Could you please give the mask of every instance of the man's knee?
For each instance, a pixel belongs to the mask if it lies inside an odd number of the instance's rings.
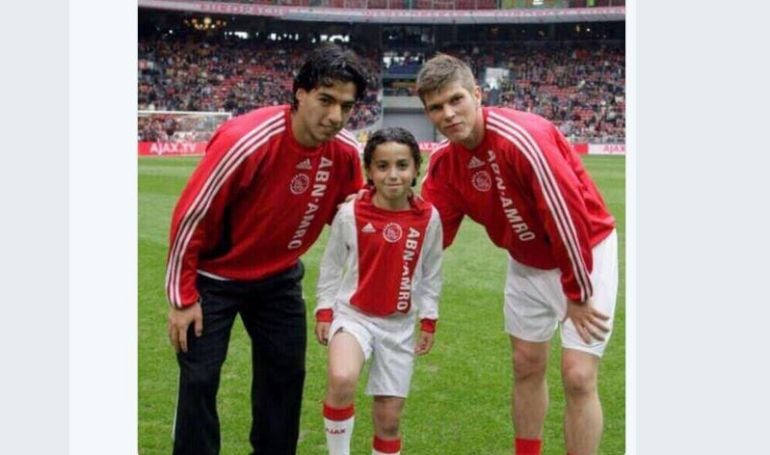
[[[521,380],[544,377],[546,371],[548,358],[547,351],[539,347],[526,346],[519,343],[514,345],[513,356],[513,365],[514,375],[516,379]]]
[[[286,390],[301,390],[304,384],[306,374],[306,370],[304,364],[301,365],[285,366],[281,368],[273,370],[268,370],[268,375],[267,382],[270,387],[277,387]]]
[[[590,395],[596,393],[597,387],[597,370],[596,365],[586,362],[565,362],[563,366],[562,376],[564,385],[565,393],[568,397],[578,397]]]
[[[184,387],[195,389],[204,389],[210,387],[215,387],[219,384],[221,369],[221,365],[213,362],[205,362],[184,360],[180,361],[181,383]]]
[[[274,350],[265,355],[260,358],[253,360],[255,369],[264,369],[266,374],[270,377],[274,376],[282,379],[281,380],[291,381],[304,380],[306,369],[306,346],[304,340],[299,340],[291,346],[287,346],[282,350]]]

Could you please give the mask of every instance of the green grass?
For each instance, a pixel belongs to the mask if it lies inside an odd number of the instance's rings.
[[[446,251],[439,327],[433,352],[417,360],[410,393],[402,419],[403,454],[482,455],[511,454],[512,433],[509,399],[512,380],[509,340],[503,329],[502,294],[506,265],[505,252],[493,246],[480,226],[466,219],[453,246]],[[163,290],[169,219],[176,200],[198,158],[139,158],[139,347],[139,452],[146,455],[171,453],[171,431],[175,402],[178,368],[167,338],[166,325],[167,305]],[[625,159],[620,157],[585,156],[584,162],[599,186],[618,224],[621,275],[613,338],[605,353],[599,379],[606,426],[599,453],[615,455],[625,453]],[[239,320],[234,330],[219,392],[219,406],[222,429],[222,451],[223,455],[248,453],[250,370],[249,341]],[[307,370],[298,453],[302,455],[325,454],[321,409],[326,383],[326,348],[318,345],[312,332],[313,324],[309,319],[308,332]],[[560,348],[557,334],[553,341],[548,375],[551,403],[545,426],[544,455],[566,453],[562,442],[563,396],[559,372]],[[360,381],[352,454],[369,454],[372,434],[370,399],[362,393],[365,377]],[[309,310],[314,307],[319,260],[326,242],[326,229],[317,243],[303,258],[307,272],[303,282]]]

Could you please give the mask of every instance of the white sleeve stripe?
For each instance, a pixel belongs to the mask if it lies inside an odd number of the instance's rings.
[[[523,140],[524,148],[518,147],[523,150],[528,150],[531,155],[528,159],[537,163],[538,176],[545,188],[549,188],[551,192],[546,194],[555,200],[549,205],[557,220],[562,222],[565,229],[559,231],[566,246],[572,249],[577,261],[573,260],[573,270],[577,265],[576,276],[581,288],[581,296],[584,300],[592,294],[592,287],[589,274],[579,248],[575,227],[558,186],[550,168],[547,164],[541,150],[528,132],[513,122],[491,112],[492,121],[497,121],[499,126],[512,133],[517,132],[517,137]],[[582,294],[585,289],[585,295]]]
[[[338,134],[338,135],[342,135],[346,137],[352,141],[357,142],[357,141],[352,133],[348,130],[343,128]]]
[[[169,264],[166,276],[166,289],[170,300],[176,307],[181,305],[180,277],[184,255],[195,228],[207,211],[214,196],[219,190],[226,179],[240,164],[244,159],[250,155],[269,138],[285,130],[284,113],[280,113],[262,123],[239,139],[226,153],[206,180],[204,184],[182,219],[169,256]]]
[[[447,147],[452,144],[446,139],[442,140],[436,148],[430,152],[424,175],[421,180],[421,185],[423,185],[427,178],[430,171],[430,163],[436,153],[443,149]]]
[[[343,142],[354,147],[357,152],[361,152],[361,144],[351,137],[341,134],[343,133],[338,133],[336,137],[336,138],[341,140]]]
[[[358,142],[354,135],[348,130],[343,128],[337,135],[340,136],[344,137],[348,139],[353,142]]]
[[[522,144],[509,135],[514,133],[506,132],[493,126],[490,121],[489,129],[496,132],[516,145],[524,154],[533,166],[541,185],[547,203],[554,219],[561,238],[565,246],[577,281],[580,288],[581,296],[581,300],[585,300],[586,296],[591,292],[587,289],[586,282],[590,287],[590,281],[586,281],[583,271],[585,267],[583,262],[582,257],[576,249],[574,243],[569,240],[571,238],[564,232],[568,229],[564,216],[555,205],[553,191],[549,184],[543,181],[543,177],[540,175],[541,171],[530,155],[531,152],[525,151]]]
[[[224,182],[247,156],[251,155],[260,144],[255,147],[254,143],[268,135],[271,136],[285,129],[282,121],[274,122],[283,115],[279,115],[269,120],[242,137],[225,155],[208,178],[183,218],[170,255],[170,265],[167,277],[167,283],[170,299],[176,305],[181,305],[180,286],[180,278],[184,254],[197,225],[206,213],[214,196],[219,190]]]
[[[541,185],[547,203],[556,223],[560,236],[567,250],[577,282],[581,291],[581,300],[586,300],[592,293],[590,277],[581,254],[574,225],[561,193],[540,149],[528,133],[518,125],[491,112],[488,119],[490,129],[500,134],[517,146],[531,163]]]
[[[172,253],[170,284],[175,304],[181,304],[180,286],[182,265],[184,253],[187,249],[190,240],[198,224],[208,210],[214,197],[225,181],[240,165],[245,158],[253,153],[254,149],[248,150],[254,142],[250,141],[243,150],[248,153],[239,152],[240,155],[234,154],[227,156],[226,160],[222,160],[215,171],[208,179],[202,190],[198,195],[186,214],[181,223]],[[282,132],[285,128],[281,125],[273,134]]]
[[[443,140],[439,142],[437,146],[434,148],[433,153],[437,152],[439,150],[451,145],[451,144],[448,139],[443,139]]]
[[[214,197],[228,177],[235,171],[245,158],[252,154],[256,149],[270,137],[285,130],[283,122],[267,127],[255,135],[253,131],[243,137],[250,137],[246,142],[239,140],[226,154],[208,178],[183,218],[172,251],[171,256],[168,284],[172,301],[177,305],[181,305],[180,284],[181,272],[184,254],[198,224],[208,210]],[[255,146],[253,142],[266,138]]]
[[[523,135],[529,144],[537,153],[534,155],[537,159],[545,173],[547,179],[551,184],[557,199],[557,207],[561,208],[568,234],[567,238],[573,242],[573,246],[576,250],[576,256],[578,259],[578,268],[586,285],[585,286],[586,294],[581,296],[584,301],[593,294],[592,285],[589,272],[579,248],[579,243],[575,226],[562,194],[553,175],[551,168],[547,164],[544,154],[532,137],[524,128],[510,120],[502,118],[503,121],[511,125]],[[587,245],[587,250],[591,250],[590,245]]]
[[[442,141],[431,151],[430,156],[431,154],[431,156],[436,153],[452,144],[446,139]]]
[[[271,130],[267,130],[265,134],[258,135],[251,139],[243,145],[242,149],[234,153],[235,147],[228,151],[225,159],[220,162],[214,172],[210,175],[201,191],[185,215],[182,222],[172,251],[169,284],[171,291],[169,295],[173,295],[173,302],[177,305],[181,304],[180,286],[182,265],[185,251],[198,224],[208,210],[214,197],[225,181],[240,165],[243,161],[272,136],[285,130],[285,126],[281,124]],[[258,144],[254,145],[254,141],[264,137]]]

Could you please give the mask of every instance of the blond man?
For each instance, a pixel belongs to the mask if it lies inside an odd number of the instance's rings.
[[[594,183],[569,143],[552,123],[539,116],[506,108],[481,106],[481,92],[469,67],[459,59],[441,54],[426,62],[418,75],[417,88],[428,118],[447,139],[432,155],[421,194],[438,209],[442,221],[444,247],[451,245],[463,218],[467,216],[484,226],[491,241],[509,253],[504,308],[505,326],[511,340],[514,383],[511,401],[514,432],[514,453],[520,455],[541,454],[543,426],[548,404],[548,390],[545,377],[551,338],[558,327],[561,331],[562,351],[561,369],[566,401],[564,430],[568,455],[592,455],[597,453],[602,432],[603,420],[597,385],[600,360],[611,334],[617,289],[617,238],[614,220]]]

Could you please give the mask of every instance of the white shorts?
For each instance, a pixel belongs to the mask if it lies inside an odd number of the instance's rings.
[[[364,393],[371,396],[386,396],[407,397],[410,387],[414,361],[414,346],[413,335],[415,328],[415,317],[412,313],[405,315],[398,313],[385,318],[368,316],[346,305],[337,305],[329,333],[333,336],[341,330],[354,336],[361,347],[366,360],[371,359],[368,382]]]
[[[544,342],[550,340],[556,328],[566,315],[567,303],[561,284],[561,273],[559,269],[542,270],[524,265],[509,256],[508,272],[505,288],[505,303],[504,308],[506,331],[517,338],[532,342]],[[615,231],[593,248],[593,270],[590,276],[594,291],[592,303],[596,309],[610,316],[610,320],[604,323],[612,329],[615,311],[618,281],[617,235]],[[579,350],[601,357],[611,334],[611,330],[602,342],[594,341],[587,345],[579,335],[571,320],[566,320],[561,326],[562,347]]]

